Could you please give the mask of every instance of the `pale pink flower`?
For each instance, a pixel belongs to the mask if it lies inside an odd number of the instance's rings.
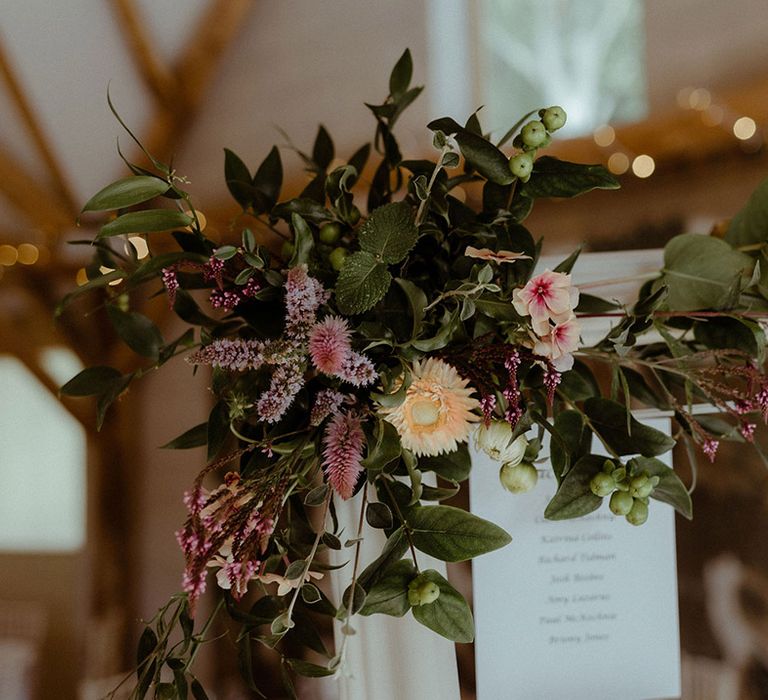
[[[331,316],[318,323],[312,328],[309,338],[309,352],[313,363],[318,370],[328,375],[336,375],[341,371],[351,352],[349,327],[345,319]]]
[[[353,413],[339,413],[334,416],[326,427],[324,437],[323,466],[324,472],[332,488],[344,499],[349,499],[352,495],[359,476],[362,471],[363,448],[365,444],[365,438],[361,425],[361,420],[359,416]]]
[[[412,370],[412,379],[403,401],[397,406],[380,408],[379,412],[397,429],[403,447],[412,451],[418,456],[434,456],[456,450],[459,443],[467,441],[473,423],[481,419],[472,412],[480,407],[479,401],[471,396],[474,391],[452,366],[438,358],[429,358],[423,362],[415,361]]]
[[[531,316],[535,333],[539,335],[544,335],[543,324],[547,321],[551,320],[557,323],[565,321],[571,316],[573,310],[578,303],[579,293],[577,288],[571,284],[571,275],[546,270],[543,273],[533,278],[522,288],[515,289],[513,293],[513,306],[518,313],[523,316]]]
[[[339,408],[349,396],[332,389],[325,389],[318,392],[310,414],[310,426],[318,426],[329,416],[338,412]]]
[[[571,353],[578,349],[580,329],[577,319],[573,316],[566,321],[548,326],[548,332],[541,337],[536,338],[533,347],[533,352],[550,360],[554,368],[559,372],[565,372],[573,367],[573,358]]]
[[[283,364],[276,367],[271,378],[270,387],[261,395],[256,404],[256,411],[260,420],[270,423],[276,423],[281,419],[292,403],[295,397],[304,385],[304,367],[301,358],[296,358],[295,364]]]
[[[250,369],[258,369],[264,362],[263,352],[266,345],[261,341],[255,340],[233,339],[224,338],[215,340],[188,356],[186,361],[192,364],[205,364],[233,371],[242,371]]]
[[[373,364],[368,357],[355,351],[351,351],[346,361],[337,375],[342,379],[356,386],[361,387],[368,386],[374,383],[378,376]]]
[[[295,342],[305,342],[309,331],[315,323],[317,309],[329,299],[329,294],[318,280],[308,275],[307,265],[299,265],[288,270],[285,286],[285,304],[286,308],[285,331],[285,337]]]
[[[505,251],[507,250],[494,251],[488,248],[476,248],[472,246],[468,246],[465,251],[464,255],[473,258],[497,262],[498,263],[513,263],[517,260],[526,259],[531,259],[531,256],[519,252]]]

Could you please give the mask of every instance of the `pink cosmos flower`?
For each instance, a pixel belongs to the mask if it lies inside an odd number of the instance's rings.
[[[353,413],[338,413],[331,420],[326,428],[324,437],[323,466],[324,472],[332,488],[345,500],[351,497],[362,469],[363,448],[365,444],[365,440],[360,417]]]
[[[554,367],[559,372],[571,370],[574,361],[571,353],[578,348],[580,329],[578,322],[572,315],[569,319],[549,327],[548,332],[541,337],[535,338],[533,352],[549,359]]]
[[[531,316],[535,333],[539,335],[544,335],[546,321],[551,320],[556,323],[565,322],[571,315],[578,302],[579,296],[578,288],[571,284],[571,275],[545,270],[543,273],[531,279],[523,288],[515,289],[513,293],[513,305],[516,311],[523,316]]]
[[[339,374],[348,358],[351,352],[350,339],[350,332],[346,321],[342,318],[330,316],[326,318],[311,329],[309,340],[309,352],[313,363],[320,372],[331,375]]]
[[[503,250],[498,251],[494,251],[488,248],[476,248],[472,246],[468,246],[465,251],[465,256],[485,260],[493,261],[499,263],[511,263],[521,259],[531,259],[531,256],[522,253]]]

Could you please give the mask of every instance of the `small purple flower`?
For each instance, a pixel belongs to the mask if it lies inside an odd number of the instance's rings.
[[[241,296],[236,292],[225,290],[216,289],[211,292],[210,299],[211,305],[215,308],[223,308],[228,310],[232,310],[238,306],[241,300]]]
[[[180,287],[178,279],[176,267],[172,265],[171,267],[163,268],[161,274],[161,278],[167,292],[169,304],[172,308],[174,306],[177,292]]]
[[[702,446],[702,450],[709,459],[713,463],[719,447],[719,441],[712,439],[706,439]]]

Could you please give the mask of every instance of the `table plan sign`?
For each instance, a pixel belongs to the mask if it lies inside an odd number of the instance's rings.
[[[549,521],[543,517],[544,508],[554,494],[556,483],[549,464],[540,464],[538,486],[527,494],[513,495],[502,489],[496,476],[500,465],[481,452],[474,451],[470,487],[472,512],[504,527],[514,539],[508,546],[473,561],[474,611],[477,631],[476,650],[477,700],[548,700],[557,696],[576,700],[654,700],[680,696],[680,657],[674,517],[674,510],[652,500],[648,522],[636,528],[609,512],[607,499],[599,510],[577,520]],[[643,422],[662,431],[670,431],[668,418]],[[661,457],[669,464],[670,454]]]

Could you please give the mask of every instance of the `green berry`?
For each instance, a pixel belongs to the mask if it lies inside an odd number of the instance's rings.
[[[590,488],[593,494],[602,498],[612,494],[616,487],[616,482],[611,476],[611,475],[604,472],[600,472],[593,477],[590,482]]]
[[[332,267],[336,272],[340,271],[343,264],[348,254],[348,250],[342,247],[337,247],[330,253],[328,258],[330,263]]]
[[[341,226],[335,222],[330,222],[323,224],[319,231],[319,240],[325,244],[333,244],[341,237]]]
[[[419,575],[409,583],[408,590],[408,600],[411,606],[427,605],[432,603],[440,597],[440,589],[437,584]]]
[[[650,478],[647,474],[641,474],[633,477],[630,483],[630,493],[637,498],[644,498],[649,497],[654,488]]]
[[[351,226],[355,226],[357,224],[361,217],[360,211],[357,207],[353,207],[346,217],[345,216],[346,220]]]
[[[281,251],[281,257],[286,261],[290,260],[294,254],[295,248],[294,244],[290,241],[285,241],[282,246]]]
[[[611,497],[609,504],[610,510],[617,516],[627,515],[633,507],[634,498],[627,492],[623,491],[616,491]]]
[[[507,464],[502,465],[499,474],[500,480],[505,489],[513,493],[526,493],[534,488],[538,480],[538,473],[535,467],[529,463],[523,462],[517,465]]]
[[[531,148],[537,148],[543,145],[547,140],[548,135],[543,123],[539,121],[532,121],[524,125],[520,134],[522,140],[525,145]]]
[[[645,523],[648,517],[648,505],[645,500],[639,499],[634,499],[634,503],[629,511],[626,515],[626,521],[633,525],[639,526]]]
[[[509,159],[509,168],[511,172],[523,182],[527,182],[530,177],[533,167],[533,157],[528,153],[521,153]]]
[[[543,111],[541,115],[541,120],[548,132],[553,132],[561,128],[565,125],[567,118],[566,112],[560,106],[552,106]]]

